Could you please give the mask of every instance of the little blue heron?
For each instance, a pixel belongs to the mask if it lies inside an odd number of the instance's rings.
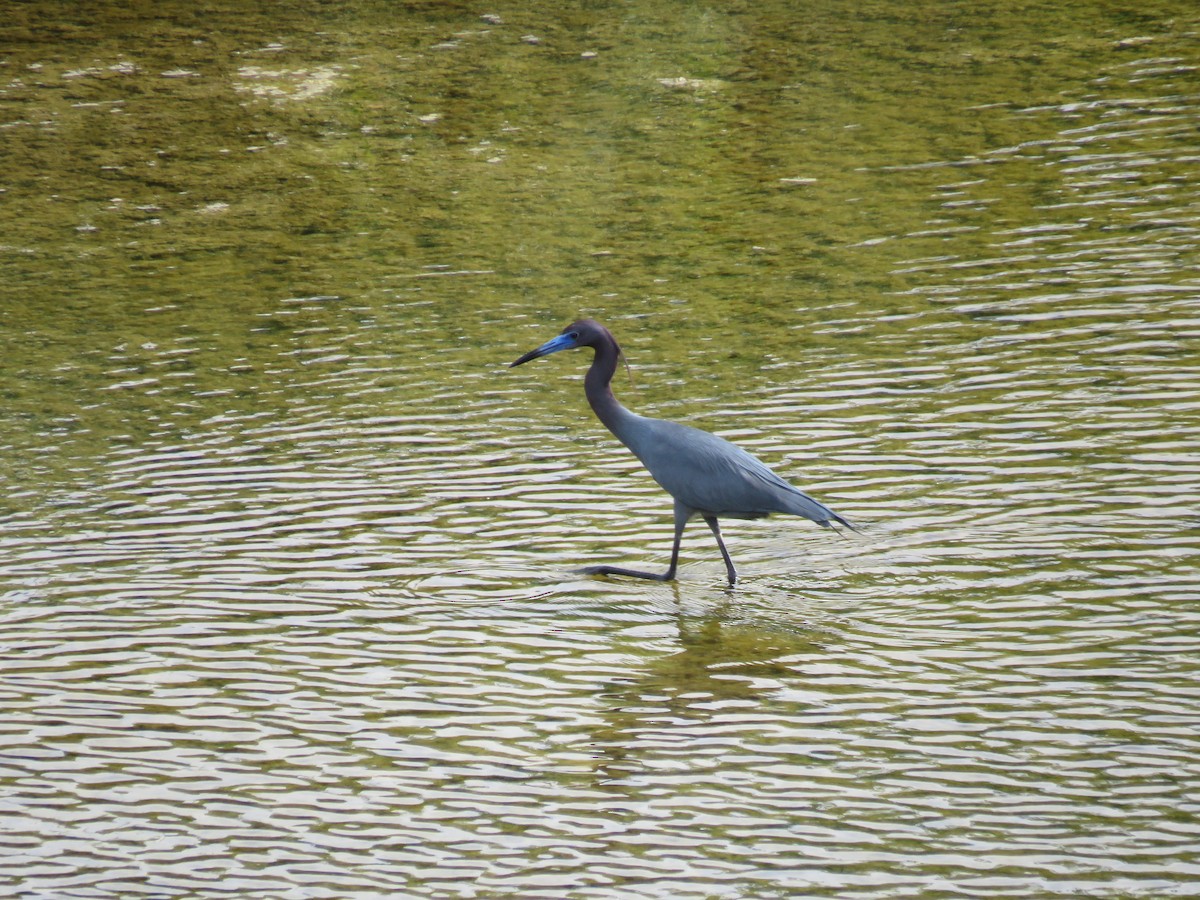
[[[585,393],[590,406],[602,423],[639,458],[656,482],[674,498],[674,540],[669,568],[661,575],[607,565],[591,566],[579,570],[583,574],[620,575],[668,582],[675,578],[682,534],[689,520],[699,514],[710,527],[724,560],[730,585],[736,584],[737,572],[720,534],[718,518],[754,519],[778,512],[803,516],[823,527],[833,527],[834,521],[854,530],[853,524],[784,480],[751,454],[722,438],[696,428],[634,414],[621,405],[612,394],[611,383],[621,351],[612,334],[597,321],[586,319],[574,322],[559,335],[511,363],[510,368],[562,350],[588,346],[594,349],[594,358],[585,378]]]

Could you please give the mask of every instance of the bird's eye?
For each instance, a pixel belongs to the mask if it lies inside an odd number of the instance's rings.
[[[567,335],[573,340],[578,340],[579,338],[579,333],[577,332],[571,332]]]

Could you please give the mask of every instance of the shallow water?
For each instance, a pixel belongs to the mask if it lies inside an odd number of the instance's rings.
[[[5,351],[0,367],[0,890],[21,897],[1193,897],[1200,882],[1200,434],[1196,12],[1168,2],[1134,12],[932,5],[731,9],[663,5],[475,10],[454,5],[294,4],[264,20],[231,3],[205,9],[163,2],[150,19],[101,3],[69,15],[23,4],[0,29],[0,257]],[[614,329],[633,367],[615,386],[630,408],[721,431],[864,528],[843,538],[790,518],[725,525],[743,580],[733,592],[704,526],[687,530],[679,582],[667,585],[571,575],[585,561],[665,568],[671,541],[670,502],[585,408],[582,353],[504,368],[582,313]]]

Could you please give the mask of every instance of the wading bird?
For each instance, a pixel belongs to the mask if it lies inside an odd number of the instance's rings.
[[[512,362],[510,368],[559,351],[581,347],[592,347],[595,355],[585,378],[585,395],[596,416],[640,460],[657,483],[674,498],[674,540],[669,568],[661,575],[607,565],[590,566],[579,570],[582,574],[621,575],[667,582],[675,578],[682,534],[689,520],[699,514],[710,527],[724,560],[730,585],[736,584],[737,572],[723,541],[718,522],[720,518],[754,519],[778,512],[803,516],[823,527],[833,527],[834,522],[856,530],[851,523],[805,493],[787,483],[754,456],[722,438],[693,427],[634,414],[621,405],[612,394],[611,383],[621,351],[612,334],[598,322],[587,318],[570,324],[561,334]]]

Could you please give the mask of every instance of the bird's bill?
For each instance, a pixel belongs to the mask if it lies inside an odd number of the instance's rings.
[[[560,334],[539,347],[525,354],[509,365],[515,367],[527,362],[562,350],[575,348],[577,337],[572,334]]]

